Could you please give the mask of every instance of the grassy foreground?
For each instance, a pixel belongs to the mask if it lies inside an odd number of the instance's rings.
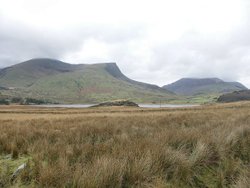
[[[0,107],[0,187],[170,187],[224,187],[247,188],[250,184],[250,103],[235,103],[237,104],[215,105],[183,109],[158,109],[124,108],[69,109],[54,109],[16,106]],[[10,181],[10,176],[22,162],[27,162],[27,166],[14,181]]]

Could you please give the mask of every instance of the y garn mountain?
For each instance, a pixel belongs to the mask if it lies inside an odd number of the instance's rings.
[[[144,83],[135,81],[128,78],[123,74],[115,63],[87,64],[81,64],[75,65],[51,59],[31,59],[31,60],[5,68],[0,70],[0,91],[2,95],[5,95],[15,97],[43,99],[49,100],[61,103],[93,103],[121,99],[129,99],[138,102],[152,102],[167,101],[178,98],[174,93],[154,85]]]

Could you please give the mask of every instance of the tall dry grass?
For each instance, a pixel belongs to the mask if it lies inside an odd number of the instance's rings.
[[[0,171],[0,185],[6,186],[49,187],[234,187],[247,188],[250,184],[250,103],[237,104],[208,106],[189,109],[141,109],[127,108],[75,109],[43,109],[23,107],[8,107],[0,109],[0,155],[4,156],[11,154],[14,161],[23,156],[27,156],[31,158],[26,168],[15,182],[9,181],[8,176],[4,171]]]

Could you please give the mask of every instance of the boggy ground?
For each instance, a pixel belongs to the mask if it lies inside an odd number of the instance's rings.
[[[0,106],[0,187],[140,187],[228,187],[247,188],[250,184],[250,103],[222,104],[183,109],[150,109],[117,107],[78,109],[58,109],[17,106]],[[19,165],[25,162],[27,165],[14,181],[10,181],[11,175]]]

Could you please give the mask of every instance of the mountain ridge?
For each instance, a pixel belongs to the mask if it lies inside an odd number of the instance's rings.
[[[241,90],[247,89],[244,85],[238,82],[226,82],[221,79],[217,78],[183,78],[175,82],[164,86],[162,87],[166,89],[176,93],[176,94],[183,95],[191,95],[206,94],[217,93],[215,94],[231,92]]]
[[[36,58],[0,70],[0,86],[11,88],[11,90],[1,90],[1,92],[7,95],[22,97],[44,98],[63,103],[76,103],[97,102],[101,102],[109,100],[122,99],[131,99],[137,101],[142,101],[151,102],[176,98],[176,95],[172,92],[165,90],[158,86],[150,84],[135,81],[125,76],[114,62],[91,64],[70,64],[58,60],[43,58]]]

